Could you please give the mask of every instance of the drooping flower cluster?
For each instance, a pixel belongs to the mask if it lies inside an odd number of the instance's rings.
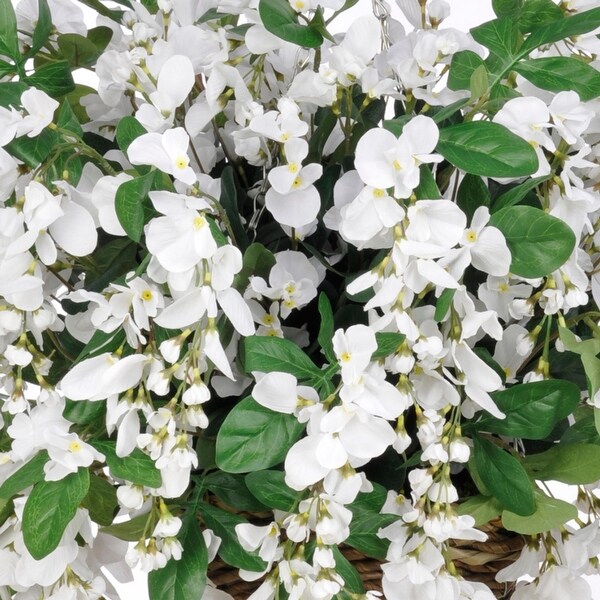
[[[132,568],[148,571],[151,600],[176,588],[179,600],[231,598],[209,580],[216,555],[254,585],[253,600],[357,598],[491,600],[493,592],[459,564],[456,540],[486,544],[479,526],[500,516],[505,531],[527,536],[519,559],[496,576],[508,585],[526,574],[533,581],[519,584],[513,598],[592,597],[583,575],[597,572],[600,378],[600,208],[598,150],[600,10],[590,1],[497,3],[497,19],[465,32],[444,26],[450,7],[444,0],[396,0],[411,29],[407,32],[383,1],[301,0],[120,2],[118,10],[99,1],[93,28],[73,0],[23,0],[16,5],[0,0],[0,502],[0,599],[119,598],[110,581],[128,582]],[[381,586],[367,591],[343,553],[348,546],[381,562]],[[547,479],[577,486],[577,507],[551,495]],[[94,70],[94,89],[73,81],[72,70]],[[346,27],[339,22],[354,3],[365,12]]]

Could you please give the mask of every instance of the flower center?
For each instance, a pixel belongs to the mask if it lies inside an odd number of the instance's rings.
[[[287,165],[288,170],[292,173],[296,173],[299,171],[299,167],[298,163],[292,162]]]
[[[74,440],[69,444],[69,451],[73,453],[77,453],[81,451],[81,445],[78,441]]]
[[[468,230],[466,234],[466,240],[470,243],[474,243],[477,239],[477,234],[476,232],[472,230]]]
[[[297,189],[301,187],[303,182],[301,177],[296,177],[296,178],[293,183],[292,186],[293,189]]]
[[[206,220],[202,215],[198,215],[193,221],[193,225],[196,230],[199,230],[203,228],[206,224]]]
[[[174,163],[176,168],[181,170],[186,168],[188,166],[189,160],[186,156],[178,156],[177,158],[176,156]]]
[[[153,296],[153,294],[151,290],[150,289],[146,289],[141,293],[141,297],[144,301],[148,301],[152,300]]]
[[[343,362],[349,362],[351,359],[351,355],[350,353],[346,351],[341,354],[340,359]]]
[[[386,194],[385,190],[378,188],[373,191],[373,196],[376,198],[383,198]]]

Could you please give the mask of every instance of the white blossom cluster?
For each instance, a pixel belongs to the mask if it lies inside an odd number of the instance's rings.
[[[368,467],[385,454],[396,453],[409,468],[405,486],[389,490],[377,513],[389,520],[376,532],[387,548],[383,567],[383,597],[389,600],[492,600],[488,586],[464,578],[452,561],[452,540],[486,541],[473,515],[460,513],[458,479],[473,456],[473,443],[461,423],[505,416],[494,395],[519,382],[539,382],[551,379],[550,351],[565,352],[564,338],[550,339],[550,327],[571,325],[570,316],[591,307],[581,320],[598,332],[600,297],[600,100],[582,101],[577,91],[548,92],[517,75],[511,93],[489,120],[468,103],[471,91],[446,86],[453,56],[467,50],[482,60],[489,52],[469,34],[441,26],[450,9],[444,0],[401,0],[397,2],[414,29],[408,32],[387,13],[360,17],[345,31],[310,51],[269,32],[255,0],[158,0],[155,12],[134,1],[118,21],[99,14],[97,24],[113,33],[96,60],[97,90],[80,98],[87,118],[77,133],[59,120],[59,102],[32,84],[0,113],[0,599],[80,600],[118,597],[105,571],[122,583],[131,579],[131,566],[155,573],[185,558],[184,520],[199,483],[193,478],[213,468],[198,443],[212,438],[232,398],[250,397],[264,409],[296,419],[307,431],[292,443],[283,462],[286,486],[300,498],[293,510],[275,510],[272,524],[239,523],[234,529],[240,547],[264,561],[263,571],[241,568],[242,580],[264,579],[251,600],[278,599],[281,585],[290,599],[331,600],[348,588],[333,551],[350,538],[357,500],[374,490]],[[515,134],[535,150],[540,207],[571,230],[576,243],[569,259],[544,278],[511,273],[514,256],[488,202],[470,211],[457,201],[457,190],[468,175],[456,168],[439,198],[423,173],[444,179],[440,111],[460,102],[470,122],[486,120]],[[534,581],[519,584],[513,599],[592,598],[583,575],[596,572],[600,547],[597,487],[588,481],[577,498],[586,518],[530,537],[520,558],[497,577],[506,583],[527,575]],[[245,371],[240,346],[251,336],[283,338],[308,351],[317,338],[302,318],[343,262],[364,254],[373,260],[344,281],[345,298],[364,307],[366,322],[332,330],[328,386],[307,385],[281,369]],[[114,488],[116,523],[102,527],[83,497],[53,550],[38,560],[23,538],[38,482],[74,481],[89,470],[95,486]],[[250,240],[264,226],[272,260],[261,270],[243,253],[240,233],[222,199],[226,193],[225,163],[242,183],[253,210],[238,221]],[[48,0],[53,29],[45,48],[51,58],[62,36],[89,34],[80,9],[72,0]],[[10,149],[45,133],[57,136],[82,163],[80,176],[56,152],[33,168]],[[534,50],[533,57],[576,56],[600,69],[598,29]],[[37,2],[21,0],[16,9],[21,47],[31,47],[40,16]],[[326,19],[345,8],[343,0],[286,0],[284,4],[308,23],[319,6]],[[145,177],[143,222],[136,240],[122,205]],[[148,459],[161,478],[155,486],[144,483],[118,466]],[[201,536],[211,562],[228,541],[206,521]],[[353,101],[359,94],[364,110],[381,103],[388,112],[367,128]],[[129,270],[114,277],[111,269],[127,251],[132,238],[136,243]],[[559,4],[570,16],[594,8],[594,1],[573,0]],[[2,496],[25,466],[35,464],[28,479],[12,495]],[[395,104],[403,106],[405,123],[379,127]],[[596,382],[581,404],[600,409],[600,383]],[[401,340],[387,353],[377,355],[379,335]],[[482,179],[488,187],[523,183],[522,177]],[[121,145],[123,122],[135,123],[139,134]],[[217,600],[232,597],[209,584],[201,598]],[[335,117],[328,130],[320,122],[322,108]],[[111,149],[98,152],[88,140],[102,138]],[[133,541],[119,525],[138,524]],[[326,181],[332,181],[332,203],[324,203]],[[107,259],[100,252],[109,242],[118,250]],[[347,597],[375,599],[382,593],[370,591]],[[518,452],[520,442],[505,438],[505,447]],[[326,239],[318,249],[313,242],[325,230]],[[0,70],[0,85],[13,80]],[[333,175],[326,158],[340,166]],[[494,352],[481,353],[482,339]]]

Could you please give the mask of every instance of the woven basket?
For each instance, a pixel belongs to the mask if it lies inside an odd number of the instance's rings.
[[[208,576],[218,589],[228,593],[236,600],[247,600],[252,593],[259,587],[263,580],[248,582],[239,579],[238,570],[228,565],[218,558],[209,565]],[[379,560],[373,559],[348,546],[343,546],[339,549],[345,557],[356,569],[360,574],[366,591],[382,591],[381,581],[382,575]]]
[[[495,576],[499,570],[513,563],[518,557],[526,542],[524,536],[505,530],[499,518],[478,528],[488,535],[486,542],[479,542],[460,540],[450,540],[451,558],[465,579],[485,583],[499,600],[508,600],[514,590],[515,583],[499,583],[495,581]],[[262,581],[246,582],[239,578],[238,570],[218,558],[209,565],[208,576],[218,589],[228,593],[236,600],[246,600],[261,585]],[[340,551],[359,573],[366,591],[382,591],[382,581],[381,561],[366,556],[357,550],[348,546],[342,545]],[[256,525],[265,524],[271,520],[266,513],[256,514],[240,513]]]
[[[501,519],[496,519],[478,528],[488,534],[488,539],[484,542],[479,542],[467,540],[451,540],[451,557],[455,565],[461,572],[465,579],[485,583],[499,600],[506,600],[510,598],[515,588],[515,582],[500,583],[495,580],[496,573],[513,563],[520,555],[522,550],[526,543],[526,539],[522,535],[503,529]]]

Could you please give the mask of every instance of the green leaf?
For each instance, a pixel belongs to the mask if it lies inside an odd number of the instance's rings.
[[[540,491],[536,491],[536,509],[533,514],[526,516],[521,516],[505,509],[502,513],[502,526],[508,530],[527,535],[534,535],[554,529],[558,529],[562,525],[578,516],[578,511],[576,506],[562,500],[550,497]]]
[[[436,322],[442,322],[446,316],[452,305],[454,296],[456,291],[455,289],[445,289],[437,300],[436,305],[435,311],[434,318]]]
[[[448,87],[452,90],[457,90],[470,89],[471,78],[474,72],[480,67],[486,68],[484,61],[479,55],[469,50],[457,52],[453,57],[448,78]]]
[[[427,165],[424,164],[419,167],[420,174],[419,185],[415,188],[414,193],[417,199],[438,199],[442,197],[434,177],[430,169]]]
[[[38,18],[32,36],[32,44],[25,57],[30,57],[34,56],[47,40],[52,30],[52,17],[50,9],[46,0],[38,0]]]
[[[370,557],[382,560],[385,558],[389,544],[388,540],[376,536],[379,529],[387,526],[397,521],[398,517],[396,515],[382,514],[371,512],[363,512],[355,514],[350,524],[350,535],[344,542]]]
[[[531,515],[535,509],[534,492],[532,484],[524,468],[517,459],[488,440],[474,435],[474,460],[479,476],[494,497],[502,503],[503,507],[520,515]]]
[[[593,398],[598,391],[600,391],[600,359],[593,355],[585,353],[581,356],[581,360],[584,367],[589,390],[590,397]]]
[[[145,220],[144,209],[144,205],[147,201],[146,199],[154,181],[155,172],[150,172],[139,177],[122,183],[117,190],[115,201],[115,210],[120,223],[127,234],[134,241],[139,242],[142,234]]]
[[[388,356],[397,352],[405,339],[405,335],[392,332],[379,332],[375,334],[377,343],[377,348],[370,359],[377,360]]]
[[[568,329],[559,326],[559,336],[566,350],[580,355],[587,354],[596,355],[600,353],[600,339],[596,338],[592,338],[583,340],[578,340],[574,333]]]
[[[530,471],[535,479],[544,480],[554,480],[569,484],[578,485],[589,484],[600,480],[600,446],[593,444],[576,444],[557,444],[545,452],[527,456],[524,460],[525,467]]]
[[[87,39],[91,41],[95,46],[99,53],[102,53],[106,48],[110,42],[113,36],[114,32],[110,27],[106,26],[98,26],[88,30]]]
[[[537,87],[554,92],[567,91],[573,90],[578,93],[582,101],[592,100],[600,96],[600,71],[580,60],[573,57],[562,57],[558,56],[532,59],[518,62],[513,69],[527,79]]]
[[[2,77],[6,75],[13,74],[17,71],[15,65],[10,64],[4,60],[0,60],[0,77]],[[4,102],[0,100],[0,105],[5,106]]]
[[[228,564],[235,567],[252,571],[263,571],[266,567],[266,563],[256,555],[249,553],[243,549],[238,540],[235,530],[235,526],[244,523],[248,522],[241,517],[205,503],[198,504],[198,509],[205,523],[222,541],[218,551],[219,556]]]
[[[433,114],[432,115],[433,120],[438,124],[439,124],[453,116],[463,107],[470,103],[470,98],[464,98],[442,108]]]
[[[22,525],[24,542],[29,552],[36,560],[40,560],[49,554],[57,548],[67,526],[75,516],[78,507],[87,494],[90,484],[89,473],[86,468],[80,468],[76,473],[70,474],[58,481],[41,481],[36,484],[28,498],[24,508]]]
[[[477,527],[482,525],[499,516],[502,511],[502,506],[495,498],[482,495],[478,495],[470,498],[464,502],[458,505],[456,512],[460,515],[471,515],[475,520],[474,526]]]
[[[554,43],[570,37],[581,35],[589,32],[600,26],[600,8],[595,8],[590,10],[582,12],[572,16],[560,19],[536,28],[525,41],[519,50],[519,57],[523,57],[536,48],[540,46]]]
[[[256,371],[268,373],[275,371],[290,373],[301,380],[309,380],[320,379],[323,373],[297,345],[289,340],[275,337],[263,336],[249,336],[242,341],[241,349],[242,363],[247,374]]]
[[[124,541],[137,541],[144,537],[144,531],[148,535],[152,532],[158,521],[157,512],[152,512],[139,515],[127,521],[101,528],[99,532],[116,537]]]
[[[22,82],[13,81],[9,82],[0,82],[0,106],[6,107],[12,106],[16,108],[21,106],[20,100],[22,93],[28,89],[28,86]]]
[[[134,140],[147,132],[138,120],[131,116],[126,116],[119,120],[116,130],[115,135],[119,148],[126,153],[129,146]]]
[[[502,209],[519,203],[526,197],[528,193],[538,187],[542,183],[546,181],[550,178],[550,175],[536,178],[530,179],[516,186],[504,193],[494,200],[491,211],[493,213],[497,212]]]
[[[107,17],[116,22],[120,25],[122,22],[124,12],[119,10],[110,9],[104,5],[104,3],[99,0],[77,0],[81,3],[91,8],[94,12]]]
[[[544,277],[563,265],[570,256],[575,246],[576,240],[574,233],[568,225],[561,220],[546,213],[543,210],[528,206],[511,206],[497,212],[491,217],[490,225],[498,228],[504,235],[512,256],[511,273],[526,278]]]
[[[57,137],[54,132],[46,128],[37,136],[32,138],[24,136],[15,139],[5,146],[6,151],[32,168],[36,167],[47,158],[55,145]]]
[[[266,469],[283,461],[290,447],[300,436],[304,428],[293,415],[274,412],[258,404],[250,396],[240,402],[230,411],[222,425],[217,436],[216,453],[216,462],[221,470],[232,473],[244,473]]]
[[[493,393],[492,397],[500,410],[506,414],[506,419],[498,419],[487,414],[476,422],[465,425],[465,429],[490,432],[517,438],[523,438],[533,440],[545,439],[550,433],[558,422],[571,414],[578,406],[580,399],[580,390],[573,382],[557,380],[546,380],[518,385],[514,385],[502,391]]]
[[[457,196],[457,204],[466,215],[470,222],[477,208],[481,206],[490,207],[490,193],[488,187],[480,177],[470,174],[466,174],[459,186]]]
[[[469,86],[472,98],[477,99],[483,96],[488,92],[489,84],[489,78],[487,69],[485,65],[479,65],[473,72],[470,79]]]
[[[116,493],[116,488],[104,478],[92,474],[90,477],[90,484],[88,492],[82,503],[83,506],[88,509],[91,519],[96,523],[102,526],[107,526],[111,525],[115,516],[119,509],[119,505]]]
[[[160,472],[156,467],[153,460],[139,449],[134,449],[132,453],[124,457],[117,456],[116,451],[116,443],[108,440],[94,440],[89,443],[106,457],[106,463],[110,470],[111,474],[115,477],[128,481],[134,484],[154,488],[162,486],[162,480]]]
[[[0,54],[6,55],[14,60],[18,63],[21,59],[19,51],[19,46],[17,34],[17,24],[15,12],[11,0],[0,0]]]
[[[317,32],[324,38],[334,43],[336,43],[335,39],[329,32],[326,27],[326,23],[324,18],[322,6],[318,6],[315,12],[313,17],[309,23],[309,27],[313,30]]]
[[[225,210],[232,230],[235,244],[242,252],[249,246],[249,240],[246,231],[241,219],[241,209],[238,190],[235,180],[234,171],[231,166],[227,166],[221,173],[221,190],[220,203]]]
[[[476,41],[490,50],[490,52],[503,59],[514,56],[518,48],[519,43],[518,30],[515,22],[511,17],[505,16],[484,23],[470,30],[471,34]]]
[[[334,363],[337,362],[333,348],[332,340],[334,333],[334,319],[331,304],[327,296],[323,291],[319,294],[318,309],[320,314],[321,320],[318,336],[318,341],[325,356],[330,363]]]
[[[406,124],[410,121],[411,117],[408,115],[402,115],[402,116],[389,120],[383,120],[383,128],[389,131],[398,137],[402,134],[403,129]]]
[[[467,172],[475,175],[495,177],[517,177],[529,175],[537,170],[538,166],[537,156],[533,148],[524,140],[499,124],[483,121],[475,121],[455,125],[441,129],[437,150],[453,165]]]
[[[226,473],[221,471],[214,471],[205,477],[203,481],[204,487],[212,492],[224,502],[233,508],[242,511],[262,511],[268,506],[258,500],[248,487],[246,483],[244,475]]]
[[[345,557],[337,546],[330,546],[335,562],[335,571],[344,579],[344,585],[343,587],[354,594],[364,594],[365,590],[361,576],[354,566]]]
[[[28,487],[35,484],[44,479],[44,466],[49,459],[47,451],[41,451],[8,477],[0,487],[0,498],[10,499]]]
[[[551,0],[526,0],[522,8],[518,21],[518,25],[521,32],[529,32],[543,25],[562,19],[564,16],[562,10]]]
[[[193,514],[184,519],[178,538],[183,548],[181,560],[170,559],[164,568],[150,572],[148,576],[148,588],[150,600],[197,600],[202,597],[207,581],[208,552],[204,539]]]
[[[46,64],[40,67],[31,75],[23,79],[29,85],[37,88],[45,92],[52,97],[59,97],[69,93],[75,89],[75,84],[72,76],[70,64],[66,61],[61,61]]]
[[[62,102],[57,119],[57,125],[61,128],[72,132],[82,137],[84,132],[67,99]]]
[[[387,491],[385,487],[377,483],[373,483],[373,492],[360,492],[357,497],[348,507],[355,515],[362,512],[372,512],[379,513],[381,510],[387,498]]]
[[[522,0],[492,0],[492,6],[495,14],[499,17],[504,17],[517,18],[521,10]]]
[[[302,498],[302,493],[291,489],[285,483],[285,474],[281,471],[265,470],[250,473],[245,476],[245,480],[246,484],[254,496],[263,504],[271,508],[289,512],[294,510]]]
[[[276,261],[273,253],[260,243],[253,243],[245,250],[243,258],[243,265],[241,270],[234,279],[234,287],[241,293],[246,289],[250,276],[258,276],[267,279],[271,269],[275,265]]]
[[[287,0],[259,0],[259,14],[265,28],[271,33],[279,38],[297,45],[312,48],[318,48],[323,42],[323,37],[316,29],[298,24],[298,16]]]
[[[116,350],[120,344],[125,340],[124,332],[114,331],[109,333],[100,330],[96,330],[92,337],[77,357],[75,364],[76,364],[87,358],[90,358],[98,355],[104,352]]]
[[[93,66],[96,62],[101,53],[93,42],[84,36],[74,33],[66,33],[58,36],[57,43],[62,55],[68,62],[72,68],[87,68]]]

